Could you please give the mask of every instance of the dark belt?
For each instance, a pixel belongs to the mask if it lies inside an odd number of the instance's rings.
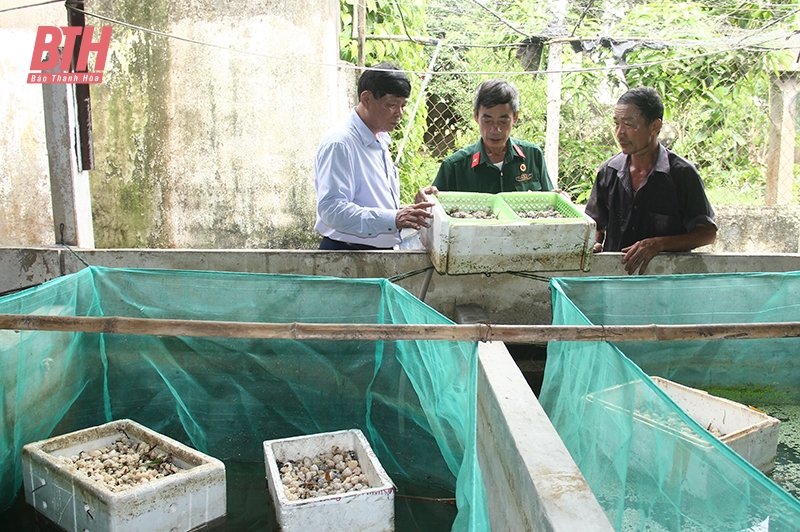
[[[319,247],[320,250],[390,250],[394,248],[382,248],[363,244],[344,242],[331,239],[328,237],[323,237]]]

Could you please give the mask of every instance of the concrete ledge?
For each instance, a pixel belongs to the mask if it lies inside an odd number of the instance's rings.
[[[613,528],[547,416],[503,344],[498,342],[479,343],[478,408],[478,454],[487,496],[492,530],[546,531],[551,532],[611,532]]]
[[[348,278],[399,278],[395,282],[416,296],[422,295],[426,269],[432,265],[425,251],[350,251],[346,252],[307,250],[201,250],[155,249],[75,249],[75,253],[62,246],[34,248],[0,248],[0,294],[41,283],[84,268],[84,261],[91,265],[124,268],[157,268],[332,276]],[[486,321],[501,324],[550,324],[552,320],[548,280],[552,277],[628,276],[621,263],[622,253],[603,253],[593,256],[590,272],[574,271],[537,272],[535,277],[507,273],[452,275],[433,274],[424,293],[424,302],[453,320],[457,306],[476,304],[486,310]],[[666,253],[655,257],[648,268],[647,274],[659,275],[717,273],[800,271],[800,254],[689,253]]]

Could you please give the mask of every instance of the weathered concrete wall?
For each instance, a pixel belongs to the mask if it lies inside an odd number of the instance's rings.
[[[41,245],[55,242],[50,192],[49,171],[45,139],[42,86],[26,83],[26,75],[29,70],[38,25],[66,25],[66,15],[63,5],[50,5],[3,13],[0,19],[0,245]],[[0,6],[9,8],[21,4],[3,1]]]
[[[103,84],[91,86],[95,168],[90,174],[96,247],[290,248],[315,247],[314,220],[313,156],[320,138],[329,127],[349,111],[348,86],[355,81],[354,71],[338,69],[339,3],[332,0],[230,3],[190,0],[175,2],[123,2],[99,0],[86,3],[88,11],[194,41],[173,39],[114,24]],[[6,82],[0,93],[0,111],[4,114],[0,172],[0,245],[46,245],[54,242],[40,86],[25,83],[38,25],[66,25],[66,12],[62,4],[7,13],[0,20],[0,41],[7,44],[0,53],[0,78]],[[87,16],[87,24],[99,26],[110,22]]]
[[[709,252],[734,252],[757,253],[761,252],[792,253],[800,253],[800,205],[784,205],[780,206],[721,206],[715,207],[719,229],[716,243],[706,248]]]
[[[329,0],[296,1],[278,3],[268,2],[229,3],[190,1],[122,5],[118,2],[97,2],[100,13],[173,34],[194,42],[169,39],[122,28],[114,36],[113,68],[106,82],[94,91],[98,162],[93,192],[98,247],[300,248],[312,245],[315,202],[313,183],[313,157],[320,138],[347,110],[346,91],[338,85],[338,3]]]
[[[166,140],[170,130],[167,108],[169,101],[169,54],[171,40],[115,24],[113,31],[103,83],[91,87],[93,133],[95,156],[95,167],[90,176],[96,247],[169,247],[171,243],[170,227],[164,220],[164,203],[175,181],[170,174]],[[86,4],[90,10],[105,16],[162,32],[170,32],[168,5],[163,2],[114,2],[103,0]],[[108,24],[100,20],[86,23]]]

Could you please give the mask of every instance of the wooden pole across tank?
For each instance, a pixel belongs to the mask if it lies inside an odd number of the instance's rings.
[[[89,317],[0,314],[0,330],[27,331],[50,331],[139,335],[293,339],[298,340],[388,340],[501,341],[515,343],[541,343],[553,341],[607,341],[612,342],[641,341],[714,340],[780,338],[800,338],[800,322],[743,323],[733,324],[645,325],[502,325],[485,323],[469,324],[425,324],[271,323],[112,317]]]

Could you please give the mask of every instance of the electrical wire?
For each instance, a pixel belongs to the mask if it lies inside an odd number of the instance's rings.
[[[520,30],[514,26],[504,18],[500,15],[482,3],[477,0],[471,0],[472,2],[488,12],[495,17],[502,23],[514,31],[526,37],[530,36],[529,34]]]
[[[432,265],[427,267],[415,270],[400,274],[387,278],[387,280],[394,283],[397,281],[405,279],[409,277],[423,273],[434,268],[434,266]]]
[[[547,283],[551,281],[550,277],[539,275],[528,272],[507,272],[511,275],[539,281]]]
[[[38,7],[46,5],[60,3],[64,3],[64,0],[52,0],[43,2],[8,8],[0,9],[0,13],[3,13],[18,10],[30,8],[34,7]]]
[[[187,43],[199,45],[222,50],[229,52],[240,54],[295,63],[300,63],[321,66],[328,66],[338,68],[348,68],[348,65],[333,65],[329,63],[313,61],[307,61],[296,58],[291,58],[283,56],[278,56],[245,50],[237,49],[216,44],[189,38],[157,30],[136,25],[94,13],[71,6],[66,7],[72,10],[94,18],[142,32]],[[365,68],[352,65],[353,70],[362,70]]]
[[[627,70],[642,68],[663,64],[676,63],[747,49],[756,49],[770,42],[778,42],[786,37],[786,33],[776,36],[763,38],[760,42],[747,44],[739,44],[710,51],[659,60],[633,64],[531,71],[435,71],[434,75],[445,75],[458,76],[467,75],[490,76],[524,76],[559,73],[563,74],[589,72]],[[242,50],[188,38],[173,34],[139,26],[67,5],[67,8],[101,20],[139,31],[192,44],[209,47],[235,53],[280,61],[305,64],[340,69],[363,70],[367,68],[347,63],[341,64],[334,64],[260,53],[247,50]],[[449,43],[445,45],[454,48],[463,47],[472,47],[477,45]],[[679,41],[686,46],[700,46],[702,42],[688,41]],[[427,71],[404,70],[407,74],[421,76]],[[518,46],[523,43],[516,44],[497,44],[498,47]],[[787,44],[776,47],[778,49],[797,48]],[[618,37],[614,40],[636,40],[631,38]]]
[[[61,239],[60,244],[65,247],[79,260],[87,267],[90,267],[90,264],[74,250],[73,250],[71,246],[66,243],[64,239],[65,224],[61,223],[59,226]]]

